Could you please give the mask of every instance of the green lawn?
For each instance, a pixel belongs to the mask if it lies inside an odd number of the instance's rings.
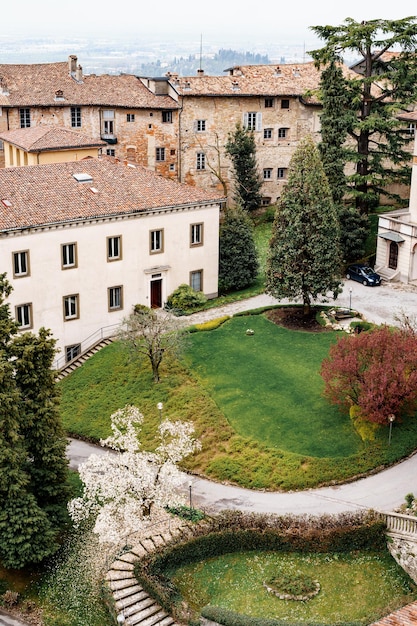
[[[188,565],[167,573],[181,593],[186,602],[196,611],[208,604],[242,614],[256,617],[282,619],[295,622],[313,621],[325,624],[333,624],[337,621],[360,621],[367,624],[414,600],[417,594],[411,587],[409,578],[388,553],[308,554],[265,552],[246,552],[228,554]],[[321,589],[318,595],[307,602],[285,601],[267,593],[262,585],[263,581],[273,576],[277,568],[307,574],[320,583]]]

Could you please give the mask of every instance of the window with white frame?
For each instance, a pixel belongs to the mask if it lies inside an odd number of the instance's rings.
[[[199,292],[203,290],[203,270],[198,270],[190,272],[190,285],[193,290],[197,292]]]
[[[196,156],[196,169],[199,170],[205,170],[206,164],[206,157],[204,152],[198,152]]]
[[[194,224],[191,224],[190,229],[190,245],[193,246],[198,246],[203,245],[203,223],[198,223]]]
[[[15,315],[17,323],[20,329],[25,329],[32,328],[33,324],[32,319],[32,303],[26,303],[24,304],[20,304],[15,307]]]
[[[26,128],[31,126],[31,122],[30,109],[28,108],[22,108],[19,110],[20,116],[20,127],[22,128]]]
[[[120,260],[122,257],[122,240],[121,236],[116,236],[112,237],[107,237],[107,260],[110,261]]]
[[[173,116],[172,111],[162,111],[162,122],[165,123],[172,123],[173,121]]]
[[[278,139],[281,139],[288,138],[288,133],[289,129],[284,127],[282,127],[278,129]]]
[[[272,168],[264,168],[263,171],[263,179],[266,180],[271,180],[272,178]]]
[[[154,254],[163,252],[163,247],[164,243],[163,238],[163,229],[158,230],[154,230],[150,231],[150,254]]]
[[[13,252],[13,277],[17,278],[29,275],[29,253],[28,249],[23,251]]]
[[[79,294],[71,294],[73,295],[63,296],[63,306],[64,320],[71,320],[79,318]]]
[[[165,148],[163,147],[157,147],[156,150],[156,160],[157,162],[161,162],[165,161]]]
[[[77,267],[77,248],[76,243],[67,243],[61,245],[61,257],[62,269],[67,269]]]
[[[127,118],[126,116],[127,122],[134,122],[135,120],[135,114],[129,113],[127,113]]]
[[[80,127],[82,126],[81,119],[81,107],[71,107],[71,127],[76,128]]]
[[[287,168],[278,168],[277,171],[277,178],[280,179],[285,179],[286,177],[287,172]]]
[[[271,128],[265,128],[264,131],[264,139],[272,139],[273,135],[273,129]]]
[[[105,135],[114,135],[115,129],[115,114],[114,110],[102,110],[102,133]]]
[[[260,131],[262,124],[262,116],[261,112],[245,112],[243,116],[243,124],[244,128],[253,131]]]
[[[198,119],[200,120],[196,120],[195,127],[196,132],[202,132],[206,131],[206,120],[204,119]]]
[[[108,288],[108,305],[109,311],[119,310],[123,308],[123,290],[122,286],[116,286]]]

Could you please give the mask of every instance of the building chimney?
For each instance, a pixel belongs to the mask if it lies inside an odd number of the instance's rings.
[[[203,76],[204,74],[204,69],[200,68],[197,71],[197,75],[199,76]]]
[[[82,66],[79,64],[78,63],[75,73],[75,78],[77,82],[82,82],[83,78]]]
[[[71,55],[68,57],[69,71],[70,75],[74,75],[76,71],[77,63],[77,56],[75,55]]]

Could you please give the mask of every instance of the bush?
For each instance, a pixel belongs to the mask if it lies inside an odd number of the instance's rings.
[[[194,325],[195,330],[198,331],[208,331],[213,330],[219,327],[226,321],[231,317],[227,315],[221,317],[198,324]]]
[[[201,306],[208,300],[203,293],[194,291],[188,284],[182,284],[176,289],[172,293],[167,299],[166,308],[181,312],[188,312]]]
[[[290,622],[287,620],[260,618],[256,618],[238,614],[223,608],[210,606],[206,606],[201,610],[201,615],[207,619],[216,622],[225,626],[324,626],[315,622]],[[359,622],[340,622],[332,624],[332,626],[364,626]]]

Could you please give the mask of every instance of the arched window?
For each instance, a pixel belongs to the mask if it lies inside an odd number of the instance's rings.
[[[391,241],[389,251],[389,258],[388,267],[391,269],[397,269],[398,261],[398,252],[399,248],[397,243],[393,241]]]

